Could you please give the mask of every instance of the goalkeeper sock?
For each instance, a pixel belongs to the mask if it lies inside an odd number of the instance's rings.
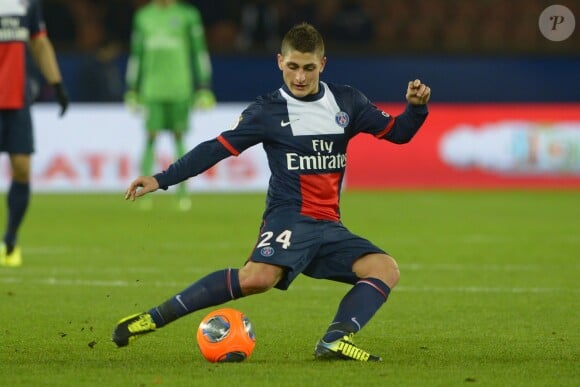
[[[176,152],[176,159],[178,159],[184,155],[185,153],[185,148],[183,138],[181,134],[176,134],[175,140]],[[183,182],[178,185],[177,190],[178,197],[182,198],[186,196],[187,196],[187,187],[185,182]]]
[[[346,334],[358,332],[372,317],[387,299],[391,289],[381,280],[373,278],[366,278],[358,281],[349,292],[345,295],[340,304],[338,310],[323,339],[326,342],[332,342],[342,337]]]
[[[181,157],[185,154],[185,147],[182,135],[176,135],[175,139],[176,153],[176,157],[177,159]]]
[[[30,195],[30,185],[27,181],[26,183],[17,182],[13,180],[8,191],[7,196],[8,218],[6,231],[4,237],[4,241],[6,245],[8,254],[10,254],[16,244],[18,230],[24,218],[29,203]]]
[[[228,301],[240,298],[243,296],[239,281],[238,270],[230,268],[214,272],[199,280],[162,304],[148,311],[157,327],[161,327],[177,319],[195,311],[211,306],[222,304]]]
[[[142,175],[147,176],[152,175],[155,158],[154,151],[154,142],[155,142],[154,138],[148,137],[146,142],[141,165],[141,171]]]

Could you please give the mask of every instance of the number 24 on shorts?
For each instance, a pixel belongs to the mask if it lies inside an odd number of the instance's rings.
[[[276,236],[275,241],[276,242],[280,243],[282,248],[286,249],[290,246],[291,242],[292,231],[288,230],[283,230],[280,234]],[[266,231],[260,235],[261,239],[257,247],[258,248],[266,247],[271,245],[270,240],[274,237],[274,233],[270,231]]]

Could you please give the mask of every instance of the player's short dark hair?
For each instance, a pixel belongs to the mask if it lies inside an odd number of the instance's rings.
[[[303,22],[292,27],[285,35],[281,44],[281,52],[284,56],[289,50],[296,50],[305,53],[315,53],[323,57],[325,53],[325,48],[323,38],[317,29],[309,23]]]

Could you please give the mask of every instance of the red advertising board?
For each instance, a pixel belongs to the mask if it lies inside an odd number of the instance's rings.
[[[417,135],[408,144],[398,145],[376,139],[369,135],[359,135],[349,145],[346,187],[360,189],[403,188],[561,188],[580,189],[580,104],[447,104],[431,103],[429,117]],[[404,110],[404,104],[378,104],[381,109],[395,116]]]

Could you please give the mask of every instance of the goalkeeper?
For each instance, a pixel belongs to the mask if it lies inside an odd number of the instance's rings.
[[[125,102],[133,110],[144,108],[147,135],[141,161],[141,174],[150,175],[153,171],[155,160],[155,141],[160,131],[167,130],[173,134],[177,159],[185,153],[184,136],[189,127],[190,108],[210,109],[215,105],[215,97],[211,90],[211,65],[206,45],[203,25],[200,13],[195,7],[176,0],[153,0],[137,11],[134,18],[130,54],[127,68],[126,79],[128,89],[125,95]],[[177,187],[179,209],[187,210],[192,206],[184,182]],[[152,202],[143,202],[143,208],[151,208]]]

